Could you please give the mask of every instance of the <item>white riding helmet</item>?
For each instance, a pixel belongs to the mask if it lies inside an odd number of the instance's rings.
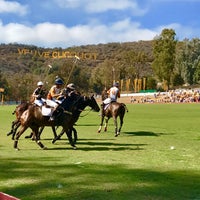
[[[39,81],[37,84],[37,86],[43,86],[44,85],[42,81]]]

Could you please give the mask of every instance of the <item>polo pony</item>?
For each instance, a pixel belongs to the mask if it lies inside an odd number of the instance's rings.
[[[78,120],[78,118],[85,107],[89,106],[92,109],[98,113],[100,109],[94,97],[94,96],[89,97],[83,96],[80,95],[79,97],[73,105],[70,112],[65,108],[68,108],[67,102],[68,104],[67,99],[64,99],[62,103],[59,106],[60,111],[58,115],[55,120],[50,121],[48,117],[42,115],[41,108],[35,105],[30,105],[27,110],[25,110],[20,118],[20,129],[16,134],[14,144],[14,148],[18,150],[18,144],[20,136],[24,133],[27,128],[31,128],[36,142],[42,149],[46,149],[46,148],[39,139],[39,129],[40,127],[49,126],[62,126],[63,130],[67,135],[71,146],[75,149],[76,149],[76,147],[72,139],[72,134],[71,136],[69,129],[70,131],[73,127],[74,123]]]

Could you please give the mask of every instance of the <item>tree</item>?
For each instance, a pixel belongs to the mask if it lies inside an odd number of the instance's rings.
[[[161,35],[154,39],[153,48],[153,52],[154,60],[152,64],[152,67],[156,76],[157,76],[160,81],[165,82],[166,82],[168,89],[172,83],[173,72],[175,65],[176,45],[177,41],[175,39],[175,31],[172,29],[164,29],[161,34]]]
[[[118,72],[117,67],[113,61],[111,60],[106,59],[105,61],[101,63],[94,69],[93,70],[91,74],[91,84],[93,88],[93,90],[97,93],[101,93],[101,92],[105,87],[108,88],[112,85],[114,80],[118,80]]]
[[[190,41],[188,40],[184,40],[182,46],[181,52],[179,55],[179,65],[181,66],[182,70],[183,78],[186,83],[191,84],[189,85],[195,84],[200,82],[200,43],[200,39],[195,38]]]
[[[144,67],[146,65],[148,58],[144,51],[140,51],[136,52],[134,51],[130,51],[124,55],[124,59],[127,66],[126,68],[127,72],[128,78],[141,78]]]
[[[0,89],[1,87],[4,91],[2,93],[5,95],[9,95],[10,91],[9,86],[7,80],[3,75],[1,71],[0,72]],[[1,91],[0,93],[1,94]],[[0,96],[1,98],[1,95]],[[0,100],[1,102],[1,99]]]

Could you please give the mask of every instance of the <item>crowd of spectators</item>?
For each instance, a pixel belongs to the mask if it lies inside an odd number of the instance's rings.
[[[179,89],[177,90],[171,90],[167,92],[158,92],[151,94],[146,94],[144,93],[139,96],[131,96],[131,103],[187,103],[200,102],[200,89]]]

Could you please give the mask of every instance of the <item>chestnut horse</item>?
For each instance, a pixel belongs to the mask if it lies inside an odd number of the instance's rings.
[[[17,106],[12,114],[14,115],[15,114],[16,116],[16,120],[13,121],[11,127],[11,131],[6,135],[8,136],[12,134],[12,139],[14,140],[15,135],[17,130],[20,126],[21,125],[20,120],[20,118],[25,110],[27,110],[30,105],[33,105],[33,103],[27,102],[23,102]],[[55,127],[52,127],[52,130],[54,134],[54,138],[58,137],[57,136]],[[39,131],[39,138],[41,134],[44,128],[45,127],[41,127]],[[30,138],[34,135],[33,134],[31,131],[30,135],[25,137],[26,138]]]
[[[80,114],[84,109],[84,108],[88,106],[92,108],[94,111],[99,112],[100,109],[94,97],[95,96],[87,97],[83,96],[79,96],[77,100],[73,105],[70,112],[68,110],[67,112],[68,104],[67,99],[64,99],[60,106],[59,105],[60,111],[58,115],[55,120],[51,121],[50,122],[49,117],[46,117],[42,115],[40,107],[34,105],[30,105],[27,110],[25,110],[20,118],[20,125],[21,123],[20,130],[17,132],[14,143],[14,148],[18,150],[18,143],[20,136],[28,129],[26,128],[31,128],[36,142],[42,149],[46,149],[46,148],[41,142],[39,139],[39,127],[48,126],[62,126],[63,129],[66,133],[68,137],[70,143],[73,148],[75,149],[76,147],[72,139],[69,129],[70,131],[73,127],[73,126],[76,120],[77,121]]]
[[[11,114],[15,115],[14,114],[16,115],[16,119],[12,122],[11,129],[11,130],[8,134],[7,132],[7,136],[11,135],[12,133],[12,139],[14,140],[15,135],[17,130],[21,124],[20,123],[20,118],[25,110],[27,110],[30,105],[32,105],[32,103],[28,102],[22,102],[21,104],[17,105],[13,113]]]
[[[100,126],[98,130],[98,133],[100,133],[103,125],[104,119],[105,118],[106,118],[105,121],[104,131],[106,132],[107,130],[108,122],[111,117],[112,117],[114,121],[115,131],[115,137],[117,137],[120,133],[123,124],[123,120],[125,113],[125,111],[128,112],[128,110],[125,104],[123,103],[116,102],[112,102],[108,104],[110,105],[105,105],[105,108],[102,108],[101,122]],[[120,123],[119,129],[118,126],[117,119],[119,115]]]

